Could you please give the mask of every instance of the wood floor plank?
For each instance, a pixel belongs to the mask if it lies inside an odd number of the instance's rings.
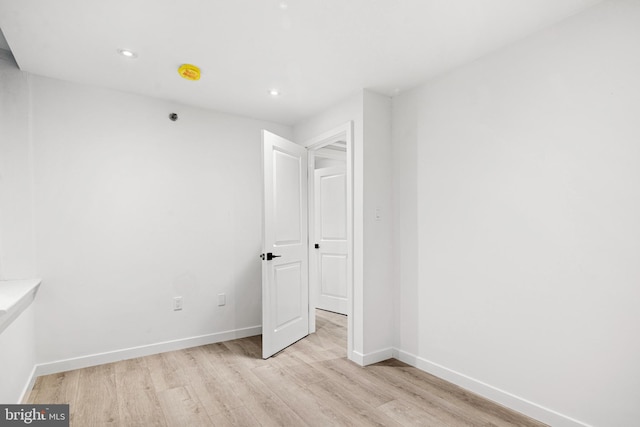
[[[363,368],[346,359],[346,316],[318,310],[317,315],[317,332],[287,348],[267,360],[261,358],[261,336],[251,337],[166,353],[37,378],[32,391],[26,401],[32,403],[70,403],[71,426],[255,426],[409,426],[540,427],[544,425],[422,371],[393,359]]]
[[[192,357],[195,363],[183,368],[184,376],[189,379],[189,385],[200,401],[203,405],[207,413],[211,418],[220,413],[227,413],[243,406],[242,402],[234,391],[234,384],[230,382],[226,376],[219,375],[217,371],[213,370],[208,360],[207,354],[198,347],[188,350]]]
[[[158,393],[159,398],[164,416],[169,426],[207,426],[213,424],[202,404],[189,386],[180,386],[180,387],[164,390]]]
[[[225,346],[229,349],[229,353],[226,353],[228,357],[228,364],[239,364],[251,368],[264,365],[267,363],[261,357],[261,350],[252,345],[249,340],[233,340],[235,341],[224,342]]]
[[[198,347],[201,359],[202,367],[206,369],[213,378],[223,378],[229,375],[229,367],[233,365],[230,361],[229,355],[231,350],[224,346],[219,347],[214,345],[208,345],[204,346]]]
[[[393,400],[397,397],[394,394],[389,392],[386,388],[372,382],[362,375],[354,377],[334,367],[340,362],[326,361],[315,365],[316,369],[322,372],[326,378],[341,385],[341,387],[354,395],[359,395],[368,404],[373,407],[377,407]]]
[[[169,352],[147,356],[146,361],[155,390],[158,392],[165,390],[179,387],[185,385],[184,377],[182,374],[182,366],[175,355],[180,352],[172,351]]]
[[[246,407],[239,407],[221,412],[211,417],[213,427],[214,426],[239,426],[237,427],[256,426],[261,425],[259,421],[252,414]]]
[[[89,426],[117,426],[122,425],[119,416],[117,392],[115,377],[115,364],[108,364],[91,367],[80,370],[77,389],[77,394],[75,400],[70,406],[70,417],[72,425]]]
[[[307,425],[316,426],[350,425],[349,419],[340,412],[323,402],[315,396],[307,391],[303,385],[299,384],[295,377],[280,369],[269,366],[265,366],[251,370],[255,375],[290,407]]]
[[[139,427],[154,426],[167,426],[166,420],[162,414],[162,410],[145,359],[140,358],[123,361],[115,365],[115,370],[116,386],[118,391],[117,395],[119,415],[122,425]]]
[[[425,388],[417,387],[409,381],[399,378],[397,370],[387,369],[383,367],[375,367],[370,371],[379,377],[383,384],[388,384],[390,381],[394,383],[397,397],[396,401],[400,401],[405,404],[404,408],[410,411],[419,408],[428,413],[437,420],[440,424],[461,425],[483,425],[487,423],[481,418],[460,410],[458,406],[435,394],[427,392]]]
[[[333,382],[329,380],[325,380],[311,384],[307,387],[316,398],[340,412],[344,418],[349,419],[349,424],[373,426],[386,427],[401,427],[404,425],[397,422],[382,411],[377,407],[372,406],[368,403],[365,395],[361,393],[354,394],[344,388],[342,382]]]
[[[55,404],[69,404],[74,401],[78,390],[78,382],[80,375],[80,370],[74,370],[38,377],[26,403],[34,404],[39,402]]]
[[[281,369],[286,369],[288,374],[293,376],[299,384],[307,385],[327,380],[325,374],[316,368],[317,364],[308,364],[303,362],[294,355],[290,358],[294,361],[285,366],[277,366]]]
[[[229,368],[229,381],[233,383],[234,391],[245,406],[260,423],[263,426],[306,426],[307,424],[279,397],[266,385],[255,376],[248,368],[240,366],[234,366]]]
[[[394,372],[413,384],[441,397],[448,402],[454,403],[468,411],[474,413],[479,414],[497,425],[534,427],[542,425],[537,421],[524,416],[455,385],[437,377],[394,359],[382,362],[378,365],[385,366],[392,366],[396,368]]]
[[[445,424],[435,416],[407,402],[398,400],[393,400],[393,401],[386,403],[378,408],[381,410],[388,416],[401,425],[406,426],[453,426],[458,427],[458,424]]]
[[[428,413],[427,418],[436,420],[437,425],[487,425],[487,420],[481,416],[482,414],[471,411],[461,411],[459,405],[454,404],[441,397],[422,388],[416,387],[410,382],[398,377],[392,367],[387,367],[379,364],[364,368],[351,364],[336,364],[332,367],[347,376],[358,378],[358,381],[367,381],[376,387],[385,389],[398,401],[405,405],[394,404],[390,406],[396,409],[402,407],[404,411],[416,412],[416,407]]]
[[[462,422],[470,423],[470,425],[493,425],[501,427],[524,426],[540,426],[541,424],[480,397],[448,382],[440,380],[439,386],[434,386],[435,377],[425,373],[428,377],[421,375],[422,371],[416,369],[396,360],[379,363],[370,367],[369,371],[380,377],[384,384],[394,384],[395,388],[404,392],[402,397],[406,400],[418,405],[424,405],[432,407],[435,412],[438,407],[456,416]]]

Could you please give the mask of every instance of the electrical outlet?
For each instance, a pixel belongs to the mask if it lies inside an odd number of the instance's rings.
[[[222,294],[218,294],[218,306],[222,306],[226,305],[226,296],[223,292]]]
[[[173,298],[173,309],[174,311],[178,311],[182,310],[183,306],[183,298],[180,296]]]

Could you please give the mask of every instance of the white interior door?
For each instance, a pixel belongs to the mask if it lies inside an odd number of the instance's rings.
[[[311,267],[311,275],[316,294],[316,307],[322,309],[347,315],[347,270],[348,266],[347,213],[346,175],[344,167],[331,167],[314,170],[314,213],[315,261]]]
[[[307,213],[307,150],[303,147],[271,133],[263,130],[263,175],[264,187],[263,194],[262,313],[262,336],[263,358],[267,358],[309,334],[308,242]]]

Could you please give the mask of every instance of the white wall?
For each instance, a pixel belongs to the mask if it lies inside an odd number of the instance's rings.
[[[324,111],[293,125],[293,141],[297,143],[302,144],[326,132],[336,128],[350,121],[354,121],[354,137],[362,139],[363,91],[359,91]]]
[[[640,59],[640,1],[610,1],[394,99],[394,167],[398,263],[394,277],[399,284],[396,344],[400,345],[401,356],[431,370],[555,425],[631,426],[640,418],[640,309],[640,142]],[[411,236],[410,228],[416,226],[417,237]]]
[[[19,71],[8,53],[0,57],[0,279],[22,279],[32,277],[35,271],[35,255],[33,226],[31,156],[29,125],[30,116],[28,75]]]
[[[260,130],[264,128],[291,138],[291,128],[179,105],[168,102],[32,76],[19,71],[5,54],[0,61],[0,279],[41,276],[44,280],[35,303],[1,334],[0,401],[18,401],[37,361],[45,373],[168,348],[163,342],[177,340],[171,347],[232,338],[235,334],[259,334],[261,313],[260,268],[260,215],[261,209]],[[173,296],[184,297],[184,310],[172,312]],[[217,307],[217,293],[227,294],[227,306]],[[180,113],[178,122],[168,121],[169,112]],[[36,242],[39,262],[36,269]]]
[[[32,304],[15,319],[0,335],[0,379],[0,403],[7,404],[21,403],[24,394],[30,391],[32,376],[36,362],[34,306]]]
[[[394,291],[392,274],[393,258],[392,234],[393,218],[392,206],[391,111],[391,98],[368,91],[364,91],[363,103],[364,107],[364,198],[363,202],[364,222],[364,352],[369,362],[375,362],[389,358],[393,342],[393,309]]]
[[[8,54],[1,54],[0,59],[0,279],[11,279],[30,278],[34,274],[35,266],[34,241],[32,222],[32,196],[31,159],[29,139],[29,84],[27,75],[19,71]],[[19,403],[30,381],[36,359],[35,348],[34,313],[32,306],[19,315],[0,335],[0,403]]]
[[[395,291],[394,296],[394,347],[415,355],[419,353],[419,328],[418,277],[418,251],[419,247],[418,230],[418,211],[417,207],[418,169],[417,149],[418,139],[418,115],[422,91],[415,89],[393,99],[392,106],[392,178],[393,228],[393,278]]]
[[[391,100],[387,97],[363,90],[346,100],[294,126],[294,141],[302,143],[320,135],[350,121],[354,123],[353,155],[354,195],[354,247],[353,332],[353,353],[350,358],[362,364],[370,364],[390,357],[393,343],[393,313],[392,254],[391,163]],[[382,212],[382,221],[375,221],[376,207]]]
[[[201,336],[213,338],[219,333],[250,328],[253,334],[258,333],[261,320],[260,224],[261,212],[261,128],[289,137],[291,130],[283,126],[187,107],[159,100],[33,76],[36,232],[40,275],[44,281],[36,302],[38,354],[40,364],[54,363],[43,372],[67,367],[62,360]],[[182,295],[184,309],[175,313],[172,309],[172,297]],[[217,307],[218,293],[227,293],[227,306]],[[167,119],[171,111],[180,114],[177,123]]]

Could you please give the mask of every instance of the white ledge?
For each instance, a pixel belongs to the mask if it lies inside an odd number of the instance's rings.
[[[27,280],[12,280],[0,281],[0,334],[31,304],[34,299],[41,283],[41,279],[29,279]]]

